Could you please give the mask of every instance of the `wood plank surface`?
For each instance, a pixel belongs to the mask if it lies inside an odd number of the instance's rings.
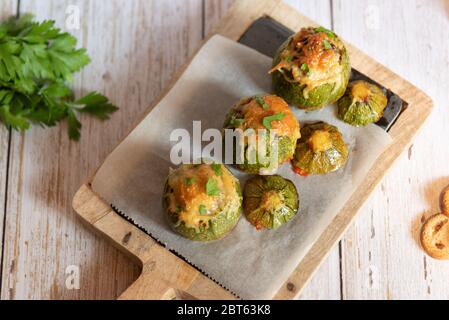
[[[57,0],[21,0],[20,12],[33,12],[39,19],[54,18],[59,26],[65,29],[66,11],[78,8],[80,15],[80,29],[69,31],[77,36],[80,45],[87,48],[93,61],[75,80],[74,87],[79,94],[94,89],[104,92],[121,108],[107,123],[84,117],[81,141],[76,144],[68,140],[65,126],[49,129],[35,128],[24,134],[13,133],[8,147],[9,132],[0,126],[0,237],[4,220],[3,267],[0,297],[4,299],[114,299],[138,277],[139,269],[107,242],[91,233],[75,216],[71,208],[73,194],[140,118],[142,113],[158,95],[178,68],[196,48],[201,40],[225,12],[232,0],[178,0],[174,1],[114,0],[107,1]],[[449,46],[446,40],[449,23],[449,3],[443,0],[386,1],[324,0],[314,1],[286,0],[316,22],[335,29],[343,38],[426,91],[434,100],[436,109],[407,154],[402,156],[361,211],[359,217],[342,242],[342,268],[340,280],[340,259],[338,247],[333,250],[302,294],[302,299],[358,299],[449,298],[448,282],[449,264],[428,258],[419,247],[418,234],[422,217],[438,212],[438,195],[443,186],[449,185],[448,148],[444,146],[449,112],[446,95],[449,90]],[[66,289],[66,268],[71,265],[79,266],[81,274],[79,291]],[[16,12],[16,0],[1,0],[0,17]],[[6,173],[9,169],[9,180],[5,195]],[[8,170],[7,151],[9,146],[11,152]]]
[[[77,77],[74,85],[78,92],[96,89],[106,93],[121,109],[107,122],[96,121],[84,116],[81,142],[75,143],[68,141],[65,126],[48,129],[35,128],[24,134],[13,134],[11,146],[11,159],[5,239],[2,299],[34,298],[53,299],[82,298],[115,298],[135,280],[139,270],[106,241],[95,236],[80,223],[71,208],[73,194],[110,152],[122,136],[132,128],[142,113],[170,79],[173,73],[198,45],[202,36],[201,1],[128,1],[124,0],[104,1],[44,1],[22,0],[20,12],[34,12],[38,19],[55,18],[59,27],[65,28],[66,11],[69,5],[75,5],[80,11],[80,30],[69,30],[78,37],[81,46],[86,47],[92,58],[92,63]],[[68,290],[65,285],[66,276],[65,271],[69,265],[80,266],[80,290]]]
[[[214,27],[220,20],[225,14],[229,8],[234,2],[239,0],[204,0],[203,4],[204,14],[204,22],[203,20],[204,28],[204,34],[205,36],[212,31]]]
[[[33,249],[22,252],[23,242],[27,248],[30,243],[38,245],[41,250],[50,246],[55,242],[60,242],[57,230],[61,230],[61,224],[64,220],[57,216],[59,210],[68,212],[67,203],[71,196],[64,196],[74,191],[67,185],[68,190],[63,190],[52,188],[42,175],[37,178],[37,183],[31,186],[21,184],[25,174],[21,166],[26,165],[27,172],[33,173],[40,171],[41,167],[46,165],[51,168],[44,168],[50,172],[59,171],[53,174],[54,178],[58,180],[58,175],[64,174],[64,179],[70,179],[68,172],[74,172],[72,182],[83,181],[75,174],[77,167],[76,159],[70,162],[71,154],[79,155],[82,150],[67,150],[66,154],[59,153],[58,165],[63,167],[52,168],[54,162],[45,157],[58,154],[58,144],[63,141],[66,145],[66,149],[73,149],[73,143],[68,142],[65,136],[64,128],[60,129],[56,128],[50,133],[40,129],[33,130],[25,135],[14,134],[12,145],[13,152],[12,156],[19,159],[20,163],[11,166],[11,174],[14,179],[10,182],[11,189],[16,186],[18,190],[9,192],[11,200],[7,226],[9,235],[13,229],[18,237],[7,237],[5,242],[14,244],[12,253],[5,258],[5,266],[9,268],[10,273],[4,273],[5,283],[8,287],[8,291],[3,291],[2,296],[8,298],[67,298],[114,297],[129,284],[131,279],[136,276],[137,272],[134,267],[133,272],[120,273],[120,269],[125,270],[133,267],[112,249],[103,244],[103,240],[97,238],[91,239],[90,235],[86,235],[87,240],[83,238],[85,233],[82,226],[74,230],[68,230],[64,237],[69,238],[64,246],[64,253],[60,256],[55,252],[45,253],[44,257],[50,256],[48,260],[58,261],[57,265],[45,269],[46,273],[34,274],[34,269],[42,270],[44,261],[37,261],[42,255],[33,256],[29,254]],[[110,58],[104,50],[110,45],[115,46],[115,40],[111,35],[107,37],[100,37],[104,47],[99,53],[94,41],[99,41],[100,36],[103,36],[100,31],[94,33],[93,29],[107,30],[107,20],[112,16],[116,16],[117,8],[105,10],[97,5],[92,3],[85,4],[75,3],[80,9],[81,19],[92,18],[92,12],[96,10],[103,12],[101,19],[97,19],[94,25],[86,24],[79,30],[69,30],[78,37],[83,46],[87,47],[94,60],[90,69],[82,73],[76,83],[76,87],[80,92],[85,87],[83,79],[88,78],[103,88],[108,89],[107,82],[113,82],[114,76],[121,77],[121,73],[111,74],[112,72],[122,71],[114,67],[114,58]],[[80,266],[82,274],[81,279],[87,279],[81,282],[81,290],[73,292],[61,287],[64,282],[65,275],[62,266],[65,265],[66,255],[76,256],[79,249],[76,246],[87,249],[92,246],[88,253],[84,253],[85,260],[78,261],[74,260],[72,264]],[[71,2],[64,3],[48,2],[43,6],[38,8],[36,2],[28,1],[22,1],[21,12],[34,12],[39,19],[52,18],[62,25],[66,17],[65,12]],[[51,189],[58,194],[55,208],[51,208],[55,222],[41,218],[49,214],[48,204],[44,202],[32,204],[29,209],[22,208],[22,204],[27,204],[31,195],[23,192],[25,186],[40,192]],[[204,6],[205,13],[204,32],[208,32],[224,13],[231,2],[217,1],[205,1]],[[165,69],[166,73],[157,74],[158,86],[152,97],[144,96],[141,92],[137,93],[139,99],[146,101],[137,106],[133,105],[127,106],[127,112],[120,117],[128,117],[122,124],[130,126],[129,113],[139,114],[139,110],[128,110],[132,108],[144,108],[163,87],[172,74]],[[103,267],[99,266],[94,274],[85,277],[83,270],[91,258],[90,264],[101,264],[97,257],[100,252],[100,259],[111,265],[118,265],[119,271],[111,272],[114,278],[124,285],[119,287],[112,287],[106,279],[112,276],[104,272]],[[164,61],[167,68],[173,72],[191,52],[195,48],[193,44],[199,41],[199,33],[195,33],[195,38],[190,37],[177,45],[183,44],[187,49],[182,57],[172,65],[166,65],[173,62],[168,59]],[[83,139],[80,144],[83,144],[84,139],[88,140],[95,139],[95,135],[90,134],[90,131],[98,131],[110,123],[97,123],[88,119],[84,119],[89,127],[88,138],[85,138],[87,128],[83,128]],[[96,150],[96,159],[87,161],[86,167],[84,174],[89,174],[89,169],[95,168],[98,163],[109,151],[106,146],[102,146],[100,150]],[[35,231],[36,241],[27,240],[31,236],[29,227],[21,221],[26,219],[26,211],[33,211],[39,214],[31,222]],[[166,51],[172,52],[171,57],[175,57],[174,52],[181,52],[180,47],[172,48],[176,42],[170,43],[165,39],[150,39],[165,45],[165,51],[163,47],[159,53]],[[47,296],[45,286],[41,283],[40,276],[54,277],[55,273],[59,275],[58,280],[53,279],[51,296]],[[184,5],[176,4],[168,7],[160,3],[158,7],[150,8],[154,10],[169,12],[180,12],[184,10]],[[188,16],[185,16],[187,25],[196,23],[200,14],[198,3],[192,5],[197,12],[187,12]],[[129,39],[117,52],[118,57],[126,50],[125,46],[135,40],[139,41],[143,37],[141,28],[135,39]],[[37,150],[31,141],[29,147],[25,147],[28,140],[43,139],[42,134],[49,140],[43,145],[39,145]],[[125,99],[125,94],[121,92],[117,93],[117,86],[107,94],[117,99]],[[143,81],[148,79],[148,74],[142,74],[138,79],[133,90],[139,90],[139,84],[148,85]],[[109,65],[105,65],[99,70],[93,70],[92,66],[101,63],[101,58],[111,60]],[[54,234],[49,242],[39,241],[38,237],[49,232]],[[148,28],[156,29],[156,33],[164,27],[160,21],[154,21]],[[30,153],[42,157],[42,160],[36,163],[34,158],[27,161],[25,156]],[[121,24],[119,20],[114,23],[125,33],[126,27],[131,28],[135,27]],[[148,59],[159,64],[164,57],[153,56]],[[21,259],[32,263],[28,269],[25,264],[17,265]],[[77,242],[74,248],[68,244],[74,235],[79,237],[71,241]],[[69,228],[71,223],[77,224],[70,215],[66,218],[71,221],[64,228]],[[132,8],[125,8],[129,9],[123,13],[124,18],[131,10],[131,14],[135,13]],[[112,7],[129,6],[122,3],[115,3]],[[98,140],[85,149],[92,149],[92,145],[100,145]],[[201,30],[198,23],[196,24],[193,32]],[[133,71],[142,71],[136,66],[130,66],[134,67]],[[104,134],[100,134],[103,144],[110,141],[103,141]],[[115,114],[112,121],[120,121]],[[116,139],[120,139],[120,133],[116,131]],[[17,213],[15,222],[13,218],[13,211]],[[28,277],[29,280],[25,283],[20,280]],[[108,147],[112,149],[115,143],[111,142]],[[91,50],[89,46],[89,39],[93,45]],[[141,50],[142,55],[149,54],[151,50],[147,53]],[[129,128],[125,127],[122,131],[126,132]],[[177,28],[182,28],[178,21]],[[64,164],[67,158],[70,163]],[[102,274],[106,280],[102,281]],[[99,279],[98,284],[93,281]],[[88,40],[83,38],[89,35]],[[146,94],[149,90],[143,90]],[[50,200],[48,194],[46,200]],[[319,296],[323,296],[324,290]],[[159,70],[148,70],[154,72]],[[43,226],[41,220],[45,221]],[[145,12],[140,12],[143,16]],[[174,33],[179,31],[174,29]],[[101,154],[101,149],[105,151]],[[32,131],[37,131],[37,134]]]
[[[447,145],[447,125],[449,118],[447,95],[449,88],[449,48],[448,44],[449,16],[449,2],[444,0],[418,1],[334,1],[333,6],[335,30],[344,38],[422,89],[433,98],[435,106],[432,114],[408,151],[403,154],[365,205],[354,225],[347,233],[343,241],[342,272],[344,299],[449,299],[449,266],[448,262],[434,260],[423,252],[418,241],[422,218],[438,212],[439,194],[444,186],[449,184],[449,149]]]
[[[6,199],[7,179],[8,167],[9,145],[10,133],[8,129],[0,123],[0,273],[2,269],[3,238],[4,223],[6,210]],[[17,14],[17,0],[8,0],[0,2],[0,22],[12,16]],[[1,291],[1,272],[0,274],[0,293]]]

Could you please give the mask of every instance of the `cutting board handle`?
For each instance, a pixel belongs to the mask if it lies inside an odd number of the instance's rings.
[[[137,300],[141,299],[154,300],[193,300],[198,299],[187,292],[176,288],[170,283],[161,279],[161,275],[157,273],[144,273],[134,283],[119,296],[118,300]]]
[[[210,299],[236,299],[233,295],[212,281],[186,262],[159,244],[152,238],[141,230],[119,215],[86,184],[81,187],[75,195],[73,201],[73,207],[80,217],[85,221],[87,226],[100,233],[110,240],[113,245],[132,258],[141,267],[142,272],[138,279],[118,298],[121,299]]]

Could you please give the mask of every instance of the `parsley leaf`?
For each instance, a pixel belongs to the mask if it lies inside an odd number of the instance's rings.
[[[264,117],[263,122],[263,126],[264,124],[265,128],[270,129],[268,130],[272,129],[271,122],[277,120],[282,120],[285,116],[285,114],[280,112],[270,116]]]
[[[80,136],[80,130],[82,126],[78,119],[73,111],[74,110],[69,109],[68,114],[68,133],[70,138],[74,140],[79,140]]]
[[[85,105],[83,108],[79,109],[80,112],[87,113],[100,119],[103,120],[109,119],[109,114],[110,114],[118,110],[118,108],[110,103],[106,97],[96,92],[92,92],[80,99],[73,103],[80,105]]]
[[[190,178],[186,178],[185,180],[185,184],[188,186],[190,186],[194,184],[195,182],[195,178],[191,177]]]
[[[209,178],[206,184],[206,192],[208,196],[217,196],[221,194],[219,187],[218,189],[218,185],[217,180],[210,178]]]
[[[4,106],[0,106],[0,118],[3,122],[8,123],[13,129],[18,130],[25,130],[29,128],[30,124],[28,120],[22,115],[20,113],[16,114],[12,113],[9,105],[2,105]]]
[[[263,107],[264,110],[266,110],[270,108],[271,107],[267,104],[262,96],[256,96],[255,99],[259,105]]]
[[[328,50],[332,48],[330,43],[327,39],[323,39],[322,44],[323,42],[323,46],[325,50]]]
[[[67,118],[69,137],[77,141],[80,136],[81,123],[78,119],[78,113],[85,113],[103,120],[108,119],[110,114],[116,111],[117,107],[113,106],[106,97],[96,92],[92,92],[78,100],[74,99],[73,91],[66,83],[73,78],[73,74],[79,71],[89,63],[90,59],[85,49],[76,49],[77,41],[75,37],[55,27],[54,21],[34,22],[32,15],[24,15],[20,19],[12,18],[0,24],[0,120],[3,124],[16,130],[27,130],[33,123],[45,126],[53,126]]]

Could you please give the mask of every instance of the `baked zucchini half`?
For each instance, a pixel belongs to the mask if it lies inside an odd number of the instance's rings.
[[[204,163],[184,165],[170,172],[164,188],[163,205],[167,215],[170,226],[179,234],[191,240],[205,242],[220,239],[229,233],[235,226],[239,220],[242,201],[241,191],[239,182],[223,164],[209,164]]]
[[[244,213],[249,222],[255,226],[258,230],[263,229],[275,229],[289,221],[296,215],[299,205],[299,197],[295,186],[291,181],[277,175],[271,176],[256,176],[247,181],[243,194],[243,203]]]
[[[254,96],[241,99],[238,103],[233,106],[227,115],[224,124],[224,129],[238,130],[245,137],[242,148],[244,157],[243,161],[237,161],[236,157],[237,151],[237,143],[233,141],[234,155],[234,164],[241,170],[248,173],[259,174],[271,174],[275,172],[279,165],[292,159],[297,141],[300,136],[300,127],[298,121],[287,103],[281,98],[275,95],[265,94]],[[251,147],[251,142],[258,141]]]
[[[292,163],[294,171],[301,175],[318,174],[324,174],[335,171],[343,167],[347,160],[349,153],[348,148],[343,139],[342,135],[336,127],[323,122],[305,125],[301,130],[302,137],[298,142]]]
[[[345,92],[350,76],[351,68],[348,54],[344,44],[335,33],[322,27],[316,28],[309,27],[302,29],[284,42],[278,50],[273,61],[273,67],[270,71],[272,78],[275,93],[283,98],[290,104],[306,110],[315,110],[337,101]]]
[[[385,107],[387,106],[388,100],[383,90],[376,85],[362,80],[356,80],[358,81],[351,82],[348,87],[345,94],[338,102],[338,114],[340,119],[354,126],[362,126],[379,121],[383,114]]]

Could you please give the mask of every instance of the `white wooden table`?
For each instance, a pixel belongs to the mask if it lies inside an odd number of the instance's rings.
[[[176,70],[196,48],[204,36],[219,19],[232,1],[228,0],[89,0],[1,0],[0,5],[0,18],[31,11],[40,19],[55,19],[60,27],[67,30],[66,17],[79,9],[80,28],[68,30],[77,36],[81,46],[86,47],[93,61],[76,79],[74,86],[79,93],[94,89],[104,92],[121,108],[110,121],[102,122],[84,117],[80,143],[69,142],[65,125],[50,129],[35,128],[25,133],[10,132],[0,125],[0,195],[1,299],[111,299],[121,293],[138,275],[139,269],[102,239],[94,235],[77,220],[71,208],[71,199],[77,189],[103,160],[124,134],[132,128],[144,110],[161,91]],[[408,151],[396,163],[361,211],[357,220],[317,273],[302,295],[302,299],[449,299],[449,262],[436,261],[424,254],[419,245],[418,237],[422,219],[439,211],[438,199],[441,189],[449,183],[449,101],[449,0],[287,0],[294,6],[314,20],[333,29],[344,38],[422,89],[434,99],[435,107],[432,115]],[[80,289],[66,285],[67,271],[74,270],[70,265],[80,269]]]

